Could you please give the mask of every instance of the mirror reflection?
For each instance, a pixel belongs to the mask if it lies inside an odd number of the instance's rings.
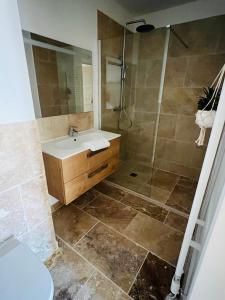
[[[92,57],[91,51],[83,49],[54,40],[32,33],[23,31],[29,74],[31,83],[35,112],[37,118],[82,112],[92,111],[93,96]]]

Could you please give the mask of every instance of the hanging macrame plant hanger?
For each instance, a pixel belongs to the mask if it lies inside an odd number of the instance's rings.
[[[212,94],[211,98],[202,110],[198,110],[196,114],[196,119],[195,123],[200,127],[200,133],[198,139],[194,142],[199,146],[203,146],[205,137],[206,129],[212,127],[215,117],[216,112],[215,108],[215,104],[217,96],[222,86],[224,78],[225,72],[225,63],[214,80],[211,86],[214,90],[213,94]],[[208,106],[212,103],[211,109],[210,110],[206,109],[209,107]]]

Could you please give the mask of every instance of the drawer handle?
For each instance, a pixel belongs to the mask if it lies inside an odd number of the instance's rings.
[[[92,172],[88,174],[88,178],[91,178],[102,171],[108,167],[108,163],[107,163],[103,165]]]
[[[109,149],[109,147],[105,147],[107,148],[103,148],[95,151],[90,151],[92,152],[87,153],[87,157],[89,158],[98,154],[99,153],[100,153]]]

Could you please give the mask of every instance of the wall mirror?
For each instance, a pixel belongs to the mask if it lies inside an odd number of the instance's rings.
[[[74,113],[92,111],[93,109],[93,88],[92,65],[92,55],[91,51],[80,48],[55,40],[42,36],[25,31],[23,31],[23,34],[29,74],[31,85],[36,118],[46,117]]]

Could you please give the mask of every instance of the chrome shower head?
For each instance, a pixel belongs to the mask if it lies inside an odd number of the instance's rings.
[[[140,33],[144,33],[153,31],[155,28],[152,24],[143,24],[145,25],[141,25],[136,28],[136,31]]]
[[[139,20],[134,20],[130,21],[125,24],[125,28],[129,25],[139,23],[143,23],[143,24],[136,27],[136,31],[140,33],[144,33],[149,32],[155,29],[155,27],[151,24],[147,24],[145,19],[137,19]]]

